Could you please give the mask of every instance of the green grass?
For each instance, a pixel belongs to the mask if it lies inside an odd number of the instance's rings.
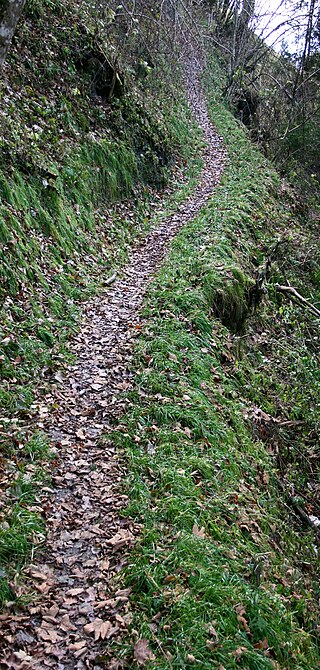
[[[284,490],[279,485],[281,474],[276,450],[284,447],[279,435],[268,439],[249,416],[254,406],[280,419],[290,416],[297,377],[289,391],[287,381],[306,342],[292,336],[300,326],[301,311],[282,305],[269,289],[272,300],[266,300],[256,313],[249,312],[247,297],[257,269],[279,236],[301,230],[281,190],[280,178],[217,99],[211,101],[212,116],[230,151],[228,166],[208,206],[176,236],[169,257],[149,291],[144,308],[145,325],[136,348],[133,370],[135,390],[128,394],[129,409],[109,437],[124,451],[129,472],[128,491],[130,500],[126,513],[142,524],[141,537],[133,551],[122,581],[132,588],[133,628],[140,638],[147,638],[157,659],[149,667],[179,670],[190,667],[259,670],[308,670],[319,666],[317,556],[313,531],[303,528],[288,507]],[[314,352],[308,348],[308,361],[301,361],[309,391],[300,404],[300,414],[308,424],[302,437],[306,451],[315,416],[309,413],[319,400]],[[116,652],[125,659],[126,667],[134,667],[130,641]],[[301,280],[292,252],[287,263],[297,282]],[[270,342],[267,356],[260,338],[266,327]],[[288,350],[275,365],[282,344]],[[302,479],[292,478],[297,489]],[[292,316],[286,323],[287,308]]]
[[[106,105],[91,96],[89,78],[75,66],[80,51],[94,48],[92,34],[82,27],[88,17],[73,12],[74,2],[48,4],[50,14],[39,0],[27,3],[25,20],[20,22],[18,41],[11,48],[6,71],[6,82],[0,86],[3,113],[0,120],[0,453],[5,491],[1,497],[0,534],[0,607],[8,600],[14,599],[16,574],[45,538],[45,527],[36,498],[46,479],[45,464],[49,457],[48,446],[42,435],[26,433],[25,425],[31,425],[40,373],[43,389],[56,370],[73,361],[67,344],[79,327],[82,303],[101,290],[109,276],[123,267],[134,243],[142,239],[158,221],[168,215],[193,189],[202,166],[201,156],[202,134],[194,122],[181,94],[171,104],[156,80],[145,89],[129,78],[123,98]]]
[[[17,589],[16,573],[30,558],[38,547],[43,544],[45,537],[45,525],[38,496],[44,484],[50,480],[45,470],[50,455],[48,441],[45,435],[37,431],[30,435],[20,433],[13,438],[9,437],[0,439],[0,454],[2,463],[6,462],[7,471],[6,486],[6,497],[1,509],[0,526],[0,608],[8,601],[17,600],[20,596]]]
[[[120,153],[114,164],[105,153],[95,155],[94,159],[108,168],[112,194],[104,174],[94,175],[94,164],[88,169],[88,151],[81,152],[73,174],[84,176],[84,168],[88,171],[87,178],[78,181],[70,176],[70,184],[63,174],[44,205],[42,201],[42,183],[38,178],[24,178],[16,172],[13,180],[2,179],[3,220],[7,221],[6,243],[2,247],[0,266],[3,281],[0,335],[0,405],[1,411],[0,448],[10,491],[0,516],[0,608],[8,601],[16,599],[16,588],[13,584],[14,575],[30,558],[45,538],[45,527],[40,512],[33,512],[35,497],[47,479],[41,469],[48,457],[48,446],[37,433],[29,439],[10,439],[12,419],[23,430],[25,421],[29,422],[39,370],[45,370],[44,384],[56,369],[72,361],[67,342],[78,328],[81,303],[103,287],[104,281],[116,269],[121,269],[135,238],[142,238],[161,216],[166,216],[192,189],[201,168],[201,159],[196,156],[189,140],[183,158],[186,163],[182,182],[181,174],[174,178],[173,189],[160,199],[152,189],[139,190],[139,198],[133,193],[132,215],[127,220],[117,208],[110,217],[110,202],[114,199],[127,196],[132,185],[129,178],[138,179],[133,161],[126,176],[125,155]],[[183,136],[187,122],[187,114],[184,120],[175,121]],[[161,214],[154,216],[152,200],[161,204]],[[195,127],[193,139],[199,148],[202,138]],[[33,222],[31,212],[37,213]]]

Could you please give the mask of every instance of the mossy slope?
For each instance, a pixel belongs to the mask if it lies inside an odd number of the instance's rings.
[[[287,394],[284,385],[307,342],[292,338],[293,331],[302,333],[300,307],[281,305],[275,296],[250,314],[246,299],[257,270],[279,237],[305,233],[293,211],[294,199],[286,193],[275,170],[250,143],[247,136],[222,105],[217,94],[210,102],[211,114],[229,149],[229,164],[207,208],[175,238],[171,254],[149,292],[145,308],[146,323],[136,351],[135,368],[136,391],[130,394],[131,410],[123,418],[111,438],[124,448],[130,473],[128,514],[143,523],[142,539],[134,551],[125,578],[131,587],[134,612],[133,626],[139,637],[148,639],[157,659],[149,667],[178,669],[190,667],[257,670],[308,670],[319,667],[317,558],[314,532],[303,527],[287,505],[286,484],[280,487],[279,450],[282,443],[277,432],[267,434],[268,425],[275,427],[274,420],[289,420],[293,410],[294,384],[299,384],[297,376]],[[316,354],[311,347],[309,351],[308,392],[299,408],[306,430],[298,437],[306,452],[318,415],[319,392]],[[299,246],[294,245],[287,263],[291,277],[300,282]],[[121,652],[131,668],[130,641]],[[301,480],[295,475],[290,483],[299,491]],[[316,287],[309,275],[308,290],[315,291]],[[313,511],[317,513],[316,500],[312,498]],[[311,317],[308,328],[316,326]]]
[[[190,187],[200,169],[201,159],[196,154],[201,142],[201,134],[193,122],[182,95],[174,100],[162,91],[157,71],[141,82],[127,72],[125,89],[110,101],[93,91],[94,71],[87,71],[82,64],[84,55],[97,53],[91,3],[60,2],[29,0],[9,54],[0,88],[0,434],[1,480],[6,499],[1,501],[0,534],[0,604],[14,595],[6,581],[45,537],[40,508],[33,502],[45,478],[42,469],[48,453],[43,448],[30,455],[30,444],[46,444],[45,436],[32,434],[34,389],[41,393],[57,368],[70,360],[67,343],[78,327],[81,302],[98,290],[106,279],[124,264],[134,241],[144,236],[156,220],[157,212],[171,206]],[[27,513],[30,505],[37,513]]]

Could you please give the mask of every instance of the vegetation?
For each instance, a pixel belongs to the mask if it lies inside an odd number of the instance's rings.
[[[318,93],[318,81],[312,68],[312,85],[305,81],[318,47],[310,47],[299,67],[267,49],[272,78],[290,74],[290,88],[296,80],[295,105],[284,106],[266,84],[259,57],[252,70],[247,55],[266,52],[250,28],[254,3],[211,3],[211,9],[171,4],[155,13],[153,5],[100,4],[94,13],[90,2],[29,0],[3,67],[0,89],[0,411],[1,494],[0,539],[0,606],[25,596],[14,576],[46,539],[39,493],[49,481],[47,462],[55,466],[47,436],[34,427],[35,391],[42,396],[53,374],[71,361],[68,343],[79,326],[82,302],[105,286],[110,276],[124,265],[135,241],[141,240],[155,223],[177,207],[195,185],[201,169],[202,136],[186,106],[178,64],[188,33],[197,41],[210,13],[207,67],[202,78],[211,116],[228,149],[228,163],[221,181],[206,206],[178,233],[168,257],[148,293],[143,310],[144,322],[131,365],[136,387],[125,394],[128,411],[114,421],[114,431],[105,438],[117,444],[127,462],[129,506],[123,513],[142,524],[141,535],[118,582],[130,587],[133,616],[130,635],[115,651],[127,667],[134,667],[132,641],[147,640],[156,657],[152,667],[180,669],[196,666],[221,670],[308,670],[319,666],[319,586],[316,582],[320,515],[317,436],[320,426],[319,320],[320,288],[318,232],[317,167],[313,173],[318,137],[314,116],[306,118],[313,104],[310,95],[296,130],[299,90]],[[287,181],[250,140],[253,135],[273,157],[275,152],[266,124],[249,119],[250,132],[229,111],[238,111],[239,95],[252,86],[255,75],[260,78],[259,105],[272,103],[283,141]],[[305,200],[288,183],[298,180],[312,189]],[[307,136],[310,140],[304,166],[297,161]],[[294,287],[301,300],[279,289]],[[221,45],[231,52],[232,62],[222,54]]]
[[[227,72],[225,94],[236,115],[251,129],[253,138],[260,143],[267,155],[277,162],[282,171],[288,174],[297,187],[304,183],[303,174],[308,176],[309,188],[319,184],[319,28],[320,9],[318,0],[289,1],[276,7],[248,2],[213,2],[210,32],[224,62]]]
[[[319,378],[316,351],[306,345],[305,328],[310,334],[317,324],[295,307],[284,304],[275,294],[273,284],[281,272],[289,272],[289,278],[301,279],[301,235],[303,241],[305,222],[294,214],[295,201],[290,190],[284,191],[276,171],[248,141],[247,135],[232,118],[214,93],[211,98],[211,113],[229,149],[229,165],[207,208],[178,235],[169,258],[149,292],[144,312],[146,323],[137,348],[135,366],[136,391],[129,395],[131,410],[121,420],[111,438],[124,449],[128,459],[130,503],[126,513],[143,524],[143,534],[127,568],[127,583],[132,589],[135,606],[132,626],[140,638],[147,638],[156,657],[156,668],[188,668],[198,664],[205,668],[311,668],[319,665],[316,565],[318,561],[314,532],[304,527],[287,502],[291,492],[315,513],[320,483],[312,477],[316,446],[313,431],[319,420]],[[259,266],[278,238],[290,237],[291,263],[275,266],[267,300],[253,313],[242,308]],[[310,393],[301,395],[302,378]],[[130,645],[121,652],[130,658]],[[319,292],[317,281],[312,289]]]
[[[85,30],[80,16],[71,15],[72,3],[50,5],[48,14],[45,4],[29,2],[26,7],[26,18],[8,58],[5,77],[1,85],[0,237],[1,243],[0,254],[0,450],[4,474],[4,493],[11,492],[2,503],[0,549],[1,583],[0,602],[7,600],[8,586],[7,581],[44,537],[41,507],[33,504],[29,519],[27,508],[41,486],[43,453],[37,466],[37,458],[31,458],[32,445],[38,443],[37,433],[33,434],[29,422],[34,413],[34,391],[41,371],[42,394],[56,370],[70,361],[68,342],[78,328],[81,303],[102,287],[110,275],[124,264],[134,240],[141,239],[155,222],[185,197],[197,178],[201,165],[197,152],[201,145],[201,134],[192,120],[182,95],[177,95],[173,107],[158,87],[158,99],[152,96],[150,83],[136,84],[110,106],[91,94],[92,73],[80,72],[76,64],[80,53],[93,48],[93,34]]]

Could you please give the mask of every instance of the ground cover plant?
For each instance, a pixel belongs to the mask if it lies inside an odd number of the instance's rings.
[[[319,482],[314,475],[316,445],[313,432],[319,418],[319,384],[317,354],[304,333],[315,331],[316,322],[295,305],[284,303],[276,293],[274,285],[284,271],[297,282],[304,282],[301,261],[303,241],[312,237],[297,214],[295,200],[274,169],[248,141],[246,133],[221,104],[217,92],[211,94],[210,107],[213,118],[229,149],[229,164],[209,205],[174,240],[171,253],[149,292],[144,310],[145,324],[136,349],[134,369],[135,390],[129,394],[131,409],[121,419],[111,437],[123,449],[128,462],[130,503],[126,513],[143,525],[142,538],[137,544],[126,572],[126,584],[132,588],[133,617],[131,638],[121,651],[126,663],[131,667],[132,645],[144,645],[145,662],[156,668],[190,668],[303,669],[318,667],[320,659],[318,606],[319,592],[316,577],[318,560],[317,533],[302,524],[287,500],[302,494],[309,513],[319,514],[317,495]],[[263,303],[252,307],[250,300],[260,270],[278,239],[289,235],[291,257],[276,266]],[[311,277],[307,286],[312,299],[319,298],[317,279]],[[296,395],[302,379],[310,388],[303,401]],[[302,469],[297,454],[301,449],[308,466]]]
[[[201,147],[201,136],[182,97],[172,104],[158,91],[158,99],[153,97],[152,82],[129,85],[121,98],[108,103],[91,92],[92,75],[77,65],[80,55],[93,48],[94,34],[85,26],[83,16],[72,14],[73,3],[50,3],[50,12],[46,12],[46,3],[28,2],[24,19],[9,55],[1,83],[0,138],[1,157],[0,164],[0,439],[2,495],[0,554],[1,576],[0,603],[12,599],[8,580],[44,538],[41,505],[34,502],[45,479],[43,468],[48,452],[29,446],[44,443],[33,425],[35,392],[42,394],[58,368],[70,362],[68,341],[79,329],[81,303],[100,289],[125,262],[134,241],[141,240],[160,217],[165,215],[181,201],[195,184],[202,162],[197,152]]]
[[[117,576],[126,559],[122,553],[115,569],[98,568],[96,554],[86,575],[81,570],[86,543],[76,544],[76,555],[55,574],[58,608],[76,570],[80,588],[71,588],[71,618],[76,611],[76,625],[37,605],[22,621],[9,614],[4,645],[25,642],[38,656],[45,649],[46,663],[62,659],[66,648],[90,664],[99,638],[116,640],[95,663],[115,668],[149,664],[157,668],[315,669],[319,664],[318,561],[319,479],[317,474],[319,425],[318,305],[319,304],[319,254],[314,219],[275,170],[249,142],[249,136],[222,105],[221,90],[225,87],[217,62],[210,67],[204,80],[213,121],[217,125],[229,152],[227,171],[209,203],[175,238],[171,253],[151,288],[144,309],[145,322],[131,369],[135,386],[121,404],[129,410],[116,420],[108,457],[114,458],[114,444],[124,453],[129,472],[130,503],[119,523],[120,533],[108,534],[107,505],[119,506],[118,492],[108,501],[111,485],[106,476],[104,499],[100,501],[99,468],[108,467],[99,437],[86,453],[82,441],[90,443],[86,430],[97,427],[96,406],[71,438],[59,463],[51,457],[46,435],[34,430],[40,398],[55,377],[70,373],[68,341],[79,327],[80,303],[105,285],[115,270],[120,272],[135,241],[142,240],[158,216],[172,211],[191,189],[200,173],[201,134],[193,122],[181,95],[165,95],[156,67],[140,62],[144,75],[119,71],[119,94],[110,96],[93,71],[101,55],[86,13],[85,22],[76,2],[52,3],[51,0],[29,0],[24,22],[10,54],[1,90],[0,247],[1,364],[0,604],[7,604],[10,613],[25,605],[17,571],[45,541],[41,490],[49,488],[48,465],[58,468],[70,446],[83,457],[71,464],[63,460],[68,476],[61,480],[65,495],[71,495],[61,526],[88,534],[90,547],[114,554],[142,530],[125,572]],[[98,597],[109,595],[116,581],[125,617],[111,597],[79,610],[103,571]],[[295,302],[283,290],[294,286],[305,299]],[[110,405],[102,377],[94,390]],[[96,480],[81,508],[73,503]],[[123,632],[131,624],[131,636],[123,641]],[[114,389],[127,388],[122,377]],[[99,535],[96,546],[90,528]],[[172,189],[163,190],[172,176]]]

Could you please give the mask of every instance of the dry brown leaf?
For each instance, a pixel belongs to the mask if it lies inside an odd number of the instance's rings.
[[[232,654],[236,657],[237,661],[242,655],[244,653],[248,651],[246,647],[242,646],[241,646],[234,650],[233,649]]]
[[[102,571],[106,571],[108,570],[110,565],[110,561],[107,559],[106,559],[102,561],[99,566]]]
[[[132,590],[130,586],[129,588],[123,589],[116,591],[115,596],[118,597],[128,597],[130,594]]]
[[[217,650],[216,649],[217,645],[217,640],[207,640],[206,643],[206,647],[211,651]]]
[[[67,591],[67,595],[74,596],[80,595],[80,594],[84,592],[84,589],[82,588],[72,588]]]
[[[34,569],[30,569],[30,574],[33,578],[45,581],[48,579],[48,575]]]
[[[43,581],[42,584],[38,585],[36,583],[35,587],[37,591],[43,594],[46,594],[50,589],[52,585],[52,583],[48,583]]]
[[[86,640],[81,640],[79,641],[69,645],[69,650],[72,651],[77,651],[86,647],[87,645],[87,644]]]
[[[62,618],[60,623],[60,627],[65,631],[73,631],[77,630],[76,626],[73,625],[68,614],[65,614]]]
[[[244,616],[240,615],[238,615],[237,618],[238,622],[242,624],[244,628],[247,633],[251,633],[250,629],[248,625],[248,623]]]
[[[133,536],[130,531],[124,529],[120,529],[117,533],[108,540],[106,542],[112,546],[114,550],[118,549],[122,547],[126,544],[133,541]]]
[[[268,649],[269,645],[267,638],[264,638],[264,639],[254,644],[254,646],[255,648],[264,650]]]
[[[92,622],[85,625],[83,629],[86,634],[94,633],[94,637],[96,642],[99,638],[104,639],[108,639],[118,631],[118,627],[112,625],[111,621],[105,621],[105,623],[102,619],[98,618]]]
[[[139,639],[134,648],[134,659],[138,664],[142,665],[146,665],[147,662],[155,659],[155,657],[149,646],[148,640],[144,639]]]
[[[192,531],[195,536],[202,539],[205,539],[205,528],[203,527],[202,526],[200,530],[198,526],[196,523],[193,526]]]
[[[219,637],[217,632],[214,627],[210,625],[208,628],[208,633],[215,638],[216,643],[217,642],[219,641]]]
[[[55,619],[59,611],[59,607],[56,605],[52,605],[49,609],[44,612],[44,618],[49,617],[53,619]]]
[[[57,631],[53,628],[37,628],[36,630],[38,637],[39,638],[45,641],[48,641],[52,643],[56,643],[62,639],[62,637],[58,635]]]

